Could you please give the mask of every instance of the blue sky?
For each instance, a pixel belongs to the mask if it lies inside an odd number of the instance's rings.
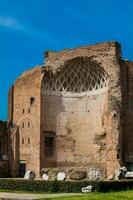
[[[42,64],[44,59],[43,55],[45,50],[58,50],[66,48],[70,48],[82,45],[86,45],[109,40],[115,40],[121,43],[123,48],[123,57],[133,61],[133,0],[60,0],[0,0],[0,119],[6,120],[7,116],[7,96],[9,88],[17,77],[25,70],[38,64]]]

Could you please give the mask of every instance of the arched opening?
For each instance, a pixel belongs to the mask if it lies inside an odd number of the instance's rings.
[[[55,163],[57,167],[60,166],[80,166],[82,162],[82,164],[87,166],[96,159],[100,163],[101,158],[105,152],[102,152],[99,157],[99,151],[101,151],[101,146],[100,146],[94,142],[96,134],[101,135],[103,132],[103,126],[102,122],[103,116],[106,112],[108,108],[108,84],[109,80],[106,71],[94,61],[93,61],[86,57],[77,57],[67,61],[61,66],[57,69],[56,73],[51,71],[47,71],[44,77],[42,85],[42,128],[44,133],[51,132],[55,132],[54,140],[50,137],[45,135],[44,141],[42,143],[42,148],[44,153],[42,157],[42,161],[41,165],[46,167],[51,166]],[[56,142],[56,149],[52,148],[55,140]],[[54,159],[49,156],[53,153]],[[53,149],[55,152],[52,152]]]
[[[71,94],[88,94],[94,93],[101,92],[107,89],[108,83],[108,76],[104,69],[97,64],[86,57],[78,57],[67,61],[66,62],[62,67],[55,75],[51,72],[47,73],[44,77],[43,92],[47,94],[55,94],[55,93],[60,95]]]

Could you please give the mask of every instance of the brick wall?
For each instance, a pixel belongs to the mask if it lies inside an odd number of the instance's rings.
[[[109,77],[109,86],[107,94],[93,96],[79,99],[71,98],[67,99],[63,97],[59,98],[55,96],[49,97],[43,95],[42,102],[42,123],[43,131],[48,130],[56,132],[56,151],[54,159],[56,160],[57,164],[67,166],[67,165],[80,166],[78,165],[102,166],[107,173],[107,175],[113,174],[115,169],[119,167],[121,160],[121,140],[120,142],[121,134],[121,119],[120,121],[122,100],[121,93],[120,60],[121,56],[120,47],[117,43],[111,42],[96,45],[61,51],[59,52],[47,52],[44,73],[48,70],[56,74],[57,71],[62,69],[65,63],[69,60],[78,57],[86,57],[95,62],[106,71]],[[48,164],[50,160],[42,160],[43,167]],[[99,139],[99,135],[104,135],[104,139],[100,141]]]
[[[18,153],[19,151],[19,153],[15,160],[18,160],[17,164],[18,166],[20,161],[25,161],[26,163],[26,170],[34,170],[37,176],[39,175],[40,167],[40,96],[41,80],[43,75],[41,72],[41,67],[36,67],[26,72],[19,77],[16,81],[14,85],[14,96],[13,123],[13,127],[11,131],[11,139],[13,144],[12,146],[13,150],[11,151]],[[14,171],[14,176],[18,174],[19,166],[17,167],[15,164],[16,174]],[[12,160],[13,155],[10,159]],[[16,147],[16,143],[17,141],[17,145]]]
[[[123,81],[122,84],[123,88],[122,92],[123,96],[123,133],[122,137],[124,149],[123,150],[123,159],[129,170],[133,170],[133,144],[132,146],[133,136],[132,134],[133,130],[133,125],[132,121],[133,117],[133,80],[133,62],[127,61],[123,61],[122,64],[122,77]]]
[[[13,125],[10,136],[12,145],[13,157],[17,162],[14,166],[14,170],[18,173],[19,167],[19,161],[26,161],[26,170],[34,170],[38,177],[39,176],[40,170],[48,165],[57,166],[75,166],[73,167],[84,165],[95,166],[103,169],[107,175],[113,174],[115,169],[119,167],[121,156],[121,110],[122,106],[120,66],[121,53],[119,44],[114,42],[108,42],[90,46],[83,47],[57,52],[45,52],[46,60],[44,68],[39,67],[31,69],[20,76],[16,81],[14,85],[14,95],[12,103],[10,97],[9,105],[13,103]],[[44,94],[42,86],[44,82],[45,75],[50,71],[54,74],[61,70],[67,61],[79,57],[86,57],[98,66],[102,67],[104,71],[108,74],[109,80],[109,86],[107,91],[101,94],[86,96],[79,98],[68,98],[56,96],[51,97]],[[50,131],[56,134],[56,140],[54,157],[51,159],[45,157],[44,139],[46,131]]]

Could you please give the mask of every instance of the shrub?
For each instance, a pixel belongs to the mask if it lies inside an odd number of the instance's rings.
[[[128,190],[133,189],[133,180],[122,180],[118,181],[100,181],[98,185],[97,186],[97,191],[103,192],[116,191]]]
[[[9,179],[0,179],[0,189],[3,190],[22,191],[44,192],[53,192],[51,193],[60,192],[71,192],[75,193],[77,192],[81,192],[81,188],[92,184],[94,191],[101,192],[117,191],[133,189],[133,180],[114,181],[97,181],[99,182],[93,181],[53,181],[35,180],[27,180]]]

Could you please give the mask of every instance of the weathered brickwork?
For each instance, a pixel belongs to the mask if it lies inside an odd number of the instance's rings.
[[[41,68],[37,67],[24,73],[21,77],[17,79],[14,85],[13,100],[14,98],[13,104],[14,102],[13,109],[13,122],[11,130],[11,138],[12,144],[11,148],[14,150],[9,152],[13,154],[10,156],[11,164],[11,169],[13,164],[14,164],[14,166],[12,170],[12,175],[16,177],[19,173],[19,168],[20,162],[25,162],[26,164],[26,170],[31,169],[32,169],[37,173],[35,174],[39,174],[40,168],[40,113],[40,99],[41,95],[40,92],[41,84],[41,80],[43,75],[41,72]],[[16,152],[15,154],[14,156],[14,152]]]
[[[65,123],[62,116],[60,118],[61,129],[65,128],[66,124],[74,129],[70,135],[77,145],[73,151],[68,147],[69,151],[63,150],[63,148],[59,148],[57,155],[57,163],[61,158],[63,163],[74,162],[73,164],[83,165],[83,163],[87,165],[90,164],[90,166],[97,165],[106,169],[107,175],[113,174],[114,169],[119,167],[118,155],[120,150],[119,149],[118,143],[120,135],[120,115],[119,117],[121,106],[122,100],[121,95],[120,72],[120,66],[119,62],[121,54],[119,45],[116,43],[107,43],[94,46],[79,48],[71,50],[67,50],[60,52],[49,52],[47,55],[45,66],[54,73],[60,68],[64,66],[63,65],[67,60],[78,57],[86,57],[90,59],[103,68],[107,73],[109,77],[109,86],[107,94],[97,95],[93,95],[85,99],[85,97],[77,100],[82,102],[80,106],[79,112],[74,112],[73,111],[73,103],[75,106],[75,111],[78,109],[78,105],[74,102],[75,100],[73,97],[68,104],[71,105],[70,110],[64,114]],[[59,130],[59,127],[57,127],[53,130],[57,133],[57,141],[60,140],[60,135],[63,141],[62,135],[66,134],[65,135],[64,140],[67,147],[68,143],[65,137],[69,138],[66,130]],[[58,114],[55,121],[57,121],[59,117],[63,112],[61,106],[61,102],[56,104],[55,97],[53,97],[55,105],[52,103]],[[45,111],[45,108],[49,109],[49,107],[45,106],[44,111],[44,121],[46,120],[45,115],[50,115],[50,111],[48,110]],[[44,104],[42,102],[42,105],[46,104],[46,100],[44,95]],[[85,106],[87,101],[87,106],[85,110],[81,105]],[[50,116],[46,118],[50,121]],[[48,100],[50,107],[52,106]],[[59,142],[60,146],[63,143]],[[75,123],[75,125],[70,125]]]
[[[133,170],[133,144],[132,146],[133,138],[132,132],[133,130],[133,125],[132,121],[133,113],[133,103],[132,105],[133,99],[133,63],[128,61],[122,61],[122,72],[123,82],[122,86],[123,86],[122,90],[123,98],[123,132],[122,136],[124,149],[123,147],[123,160],[125,161],[126,165],[128,168],[128,170]]]
[[[37,67],[27,71],[18,78],[9,93],[9,138],[10,142],[9,149],[10,172],[12,176],[17,176],[25,165],[27,170],[33,170],[39,178],[41,168],[48,167],[60,167],[91,168],[95,167],[103,171],[104,176],[112,175],[119,166],[127,164],[131,166],[133,162],[132,155],[133,148],[132,147],[132,110],[132,73],[133,64],[130,62],[126,62],[121,59],[121,48],[119,44],[115,42],[107,42],[91,46],[81,47],[73,49],[56,52],[45,52],[45,66]]]
[[[7,123],[2,121],[0,121],[0,177],[7,177],[9,176],[9,172],[8,157],[8,140],[7,127]]]

